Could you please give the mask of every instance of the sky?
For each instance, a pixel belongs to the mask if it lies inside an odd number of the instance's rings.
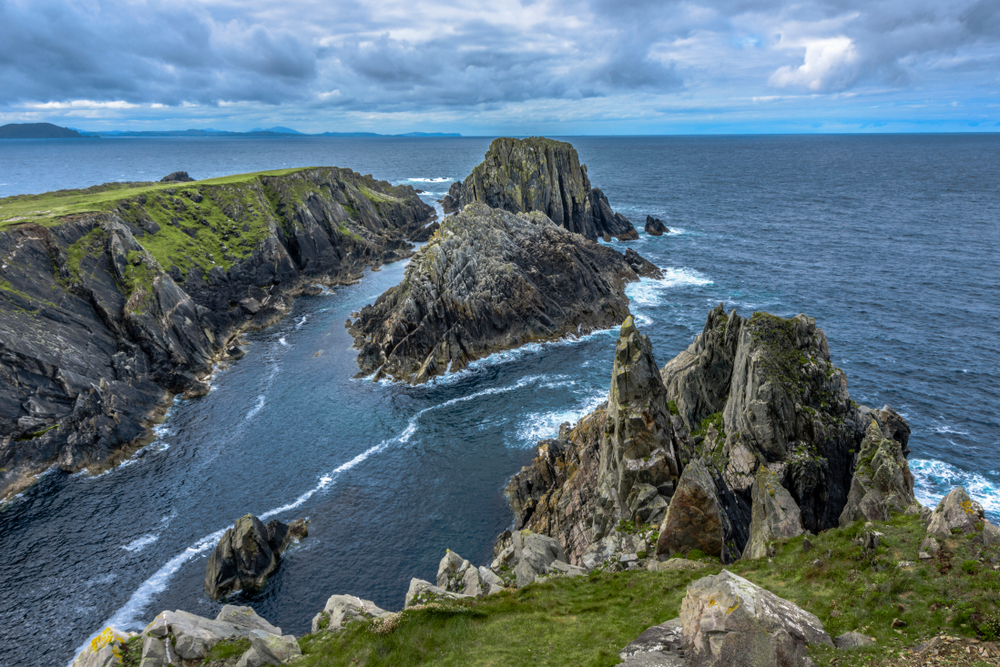
[[[459,132],[466,135],[527,134],[565,135],[844,132],[1000,131],[1000,0],[829,0],[821,3],[774,0],[540,0],[536,2],[421,0],[340,1],[272,0],[75,0],[0,0],[0,122],[49,122],[86,130],[158,130],[203,128],[239,131],[281,125],[305,132]]]

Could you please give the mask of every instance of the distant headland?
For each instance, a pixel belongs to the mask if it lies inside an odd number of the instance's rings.
[[[401,134],[389,135],[367,132],[328,132],[312,134],[304,133],[285,127],[275,127],[264,129],[256,128],[247,132],[237,132],[209,129],[165,130],[161,131],[142,131],[120,130],[90,132],[80,131],[47,123],[25,123],[0,126],[0,139],[78,138],[121,137],[194,137],[239,136],[269,137],[286,136],[314,137],[318,136],[329,137],[462,137],[460,133],[438,133],[412,132]]]

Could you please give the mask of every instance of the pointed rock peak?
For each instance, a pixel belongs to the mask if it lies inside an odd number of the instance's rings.
[[[622,325],[615,355],[609,407],[613,409],[617,406],[635,401],[649,401],[665,392],[648,337],[640,333],[635,325],[634,318],[630,315]]]

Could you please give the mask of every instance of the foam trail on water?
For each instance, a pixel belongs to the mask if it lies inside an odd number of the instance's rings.
[[[452,180],[451,178],[447,177],[434,177],[430,178],[409,178],[406,180],[413,182],[418,182],[437,183],[448,182]]]
[[[154,543],[159,539],[159,535],[150,533],[134,540],[128,544],[121,547],[124,550],[131,552],[140,551],[150,544]]]
[[[262,394],[258,396],[257,402],[255,406],[249,410],[245,417],[245,420],[251,420],[255,416],[262,410],[266,403],[266,396]]]
[[[630,283],[625,290],[626,294],[634,304],[641,306],[654,306],[661,303],[661,292],[668,289],[679,287],[695,287],[713,284],[713,280],[695,269],[669,267],[662,269],[663,279],[641,278],[639,282]]]
[[[1000,518],[1000,484],[976,472],[969,472],[942,461],[930,459],[910,459],[909,465],[915,479],[914,491],[917,499],[924,505],[932,508],[955,486],[962,486],[972,498],[982,505],[988,517],[995,522]]]

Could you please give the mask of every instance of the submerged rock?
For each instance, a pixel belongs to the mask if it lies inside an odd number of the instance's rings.
[[[459,209],[475,202],[481,202],[491,207],[517,213],[536,211],[543,213],[561,227],[595,241],[605,235],[616,237],[620,240],[633,240],[639,238],[635,228],[623,215],[613,212],[602,190],[591,187],[585,166],[581,165],[575,148],[567,143],[539,137],[525,139],[499,138],[492,142],[483,160],[460,185],[453,184],[443,202],[446,214],[457,199]]]
[[[272,520],[266,526],[255,516],[248,514],[236,521],[233,528],[227,529],[208,561],[205,579],[205,591],[215,600],[229,593],[244,589],[260,589],[265,584],[268,576],[278,568],[280,556],[292,537],[288,526],[276,520]],[[304,524],[301,520],[296,522],[297,534],[301,534]]]
[[[472,361],[500,350],[515,348],[529,342],[551,340],[568,335],[580,335],[621,323],[629,313],[625,285],[639,278],[620,254],[558,227],[541,213],[515,214],[474,203],[444,221],[429,243],[408,264],[403,282],[381,295],[374,305],[365,306],[349,330],[359,351],[360,376],[388,377],[413,383],[465,367]]]

